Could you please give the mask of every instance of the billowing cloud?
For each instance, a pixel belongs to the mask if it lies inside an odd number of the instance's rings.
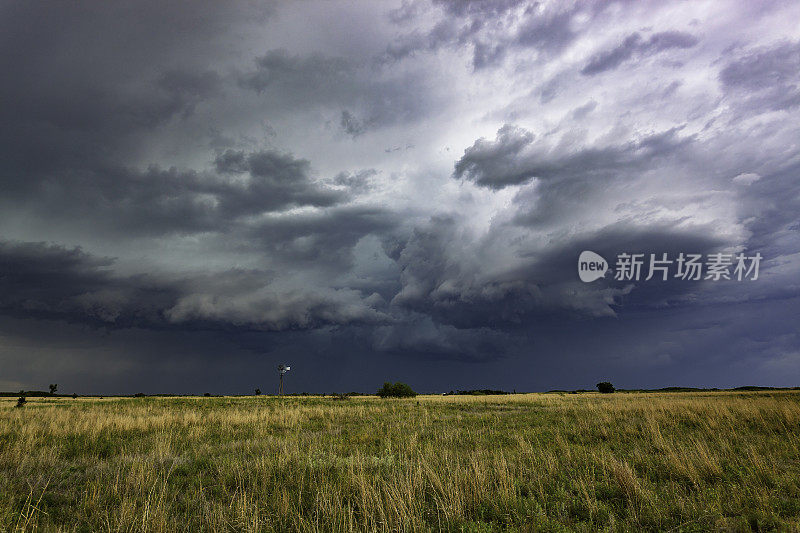
[[[376,307],[382,306],[381,298],[375,294],[364,296],[362,292],[346,288],[330,289],[291,285],[270,272],[234,269],[210,275],[198,274],[191,276],[121,276],[113,271],[114,259],[96,258],[79,249],[71,249],[40,243],[17,243],[1,242],[0,247],[0,276],[4,295],[2,310],[11,316],[56,319],[112,328],[139,327],[150,328],[225,329],[231,327],[260,330],[310,329],[328,325],[341,325],[357,323],[386,323],[391,319]]]
[[[15,387],[32,388],[67,377],[88,393],[103,383],[149,391],[222,383],[220,392],[251,389],[253,376],[281,362],[293,363],[298,390],[371,390],[385,379],[419,380],[422,389],[586,387],[611,372],[628,386],[768,384],[784,384],[799,347],[792,318],[800,311],[797,156],[800,50],[794,25],[800,10],[786,3],[555,2],[399,0],[392,4],[204,2],[193,4],[8,5],[0,8],[0,101],[0,360]],[[617,253],[761,253],[761,275],[755,282],[579,280],[575,262],[588,249],[612,261]]]
[[[455,176],[468,178],[482,185],[492,185],[499,187],[509,184],[521,183],[533,177],[529,169],[519,165],[519,158],[526,148],[532,144],[534,137],[533,133],[506,123],[498,132],[495,141],[489,141],[483,138],[476,140],[474,144],[465,150],[463,157],[455,163]]]
[[[571,177],[585,180],[592,176],[601,177],[608,174],[631,169],[640,169],[659,164],[660,158],[668,156],[691,139],[679,138],[679,128],[653,134],[626,143],[601,146],[576,147],[562,144],[551,146],[545,142],[535,143],[535,134],[517,126],[507,124],[498,130],[495,141],[480,138],[464,151],[464,155],[455,163],[454,177],[468,179],[480,185],[496,189],[524,183],[533,178],[548,180]]]
[[[113,259],[94,257],[79,249],[71,249],[40,243],[0,242],[0,280],[3,294],[2,307],[4,313],[14,316],[63,319],[97,325],[114,324],[121,327],[139,324],[154,325],[162,321],[161,310],[172,303],[177,295],[176,288],[165,285],[146,275],[121,278],[115,276],[112,269]]]

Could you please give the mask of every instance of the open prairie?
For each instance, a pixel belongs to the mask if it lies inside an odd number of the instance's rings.
[[[399,401],[358,396],[341,402],[328,397],[97,398],[31,398],[25,407],[16,409],[13,397],[0,400],[0,531],[58,531],[493,531],[497,530],[592,531],[800,530],[800,393],[770,392],[520,394],[505,396],[423,396]]]

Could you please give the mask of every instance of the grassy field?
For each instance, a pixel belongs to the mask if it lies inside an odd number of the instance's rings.
[[[800,530],[800,392],[742,393],[690,393],[540,394],[482,397],[422,397],[406,400],[256,397],[95,399],[37,398],[17,410],[14,397],[0,400],[0,531],[477,531],[613,531]]]

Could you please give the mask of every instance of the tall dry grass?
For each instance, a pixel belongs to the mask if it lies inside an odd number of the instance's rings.
[[[755,393],[721,393],[539,394],[496,397],[422,397],[412,400],[247,397],[243,398],[31,399],[25,408],[13,408],[13,399],[0,401],[0,531],[413,531],[574,530],[800,530],[800,394],[791,392]]]

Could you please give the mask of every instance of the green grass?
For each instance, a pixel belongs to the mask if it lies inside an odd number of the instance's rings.
[[[12,398],[0,400],[0,531],[476,531],[703,531],[800,530],[800,392],[711,392],[421,397],[406,400],[303,398],[248,397],[100,399],[36,398],[18,410]]]

